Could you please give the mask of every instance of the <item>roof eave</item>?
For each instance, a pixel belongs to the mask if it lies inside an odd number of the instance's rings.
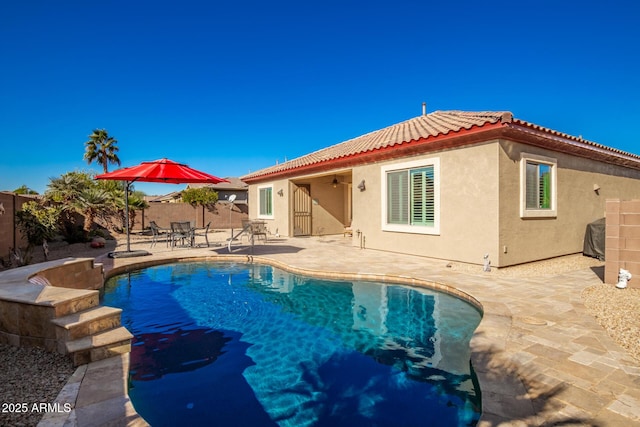
[[[243,181],[250,184],[276,179],[286,178],[303,174],[323,172],[341,168],[367,164],[416,154],[453,148],[476,143],[495,138],[499,136],[502,123],[498,122],[493,124],[487,124],[481,127],[475,126],[469,129],[462,129],[457,132],[452,132],[397,144],[318,162],[250,177],[242,177]]]
[[[628,153],[575,137],[544,129],[540,129],[536,126],[525,122],[506,124],[503,132],[506,139],[563,153],[632,169],[640,170],[640,156]]]
[[[282,179],[303,174],[324,172],[342,168],[378,162],[395,158],[445,150],[488,141],[495,139],[506,139],[521,143],[623,167],[640,170],[640,156],[624,152],[555,131],[537,126],[520,120],[506,120],[493,123],[438,135],[402,143],[300,166],[267,173],[256,176],[242,178],[248,185],[275,179]]]

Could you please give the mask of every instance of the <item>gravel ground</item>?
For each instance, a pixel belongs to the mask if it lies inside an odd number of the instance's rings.
[[[0,426],[36,426],[44,414],[38,410],[38,404],[43,403],[52,403],[74,370],[71,360],[65,356],[48,352],[38,348],[20,348],[0,343],[0,358],[1,362],[0,377]]]
[[[601,284],[584,289],[581,297],[588,310],[615,341],[629,352],[632,357],[640,364],[640,289],[633,289],[627,288],[622,290],[610,285]]]
[[[30,404],[43,402],[51,404],[74,370],[69,360],[65,357],[38,349],[17,348],[0,344],[0,404],[25,403]],[[629,289],[621,290],[609,285],[602,284],[586,288],[582,294],[582,298],[589,311],[617,343],[627,350],[632,357],[640,363],[640,289]],[[450,269],[477,274],[488,274],[504,276],[536,276],[557,274],[584,268],[593,268],[597,274],[603,274],[603,263],[596,259],[577,255],[564,257],[502,269],[494,269],[489,273],[483,273],[480,266],[455,263],[448,264]],[[50,249],[49,260],[73,256],[89,256],[94,257],[114,249],[116,241],[107,241],[107,248],[93,249],[86,244],[60,245]],[[35,426],[44,414],[30,411],[25,413],[0,413],[0,426]],[[34,254],[34,262],[39,261],[40,256]]]

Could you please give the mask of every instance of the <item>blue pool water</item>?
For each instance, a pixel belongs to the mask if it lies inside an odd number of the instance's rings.
[[[470,363],[469,341],[482,316],[473,306],[447,294],[404,286],[358,281],[340,282],[293,275],[272,267],[253,264],[209,263],[200,262],[163,265],[114,277],[106,283],[102,304],[123,308],[122,322],[135,337],[132,345],[129,394],[136,409],[152,426],[427,426],[475,426],[480,416],[480,394]]]

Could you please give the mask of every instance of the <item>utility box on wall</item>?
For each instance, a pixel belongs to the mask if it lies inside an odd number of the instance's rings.
[[[640,200],[622,201],[618,199],[611,199],[606,201],[606,232],[605,255],[605,284],[618,284],[618,276],[620,269],[628,270],[632,275],[632,279],[628,282],[628,287],[640,289]]]

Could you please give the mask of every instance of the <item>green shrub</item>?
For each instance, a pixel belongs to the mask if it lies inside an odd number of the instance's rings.
[[[29,246],[41,245],[46,240],[52,240],[58,230],[58,223],[61,211],[60,207],[50,206],[46,206],[34,201],[23,204],[21,210],[15,213],[18,227],[21,232],[27,239]]]

